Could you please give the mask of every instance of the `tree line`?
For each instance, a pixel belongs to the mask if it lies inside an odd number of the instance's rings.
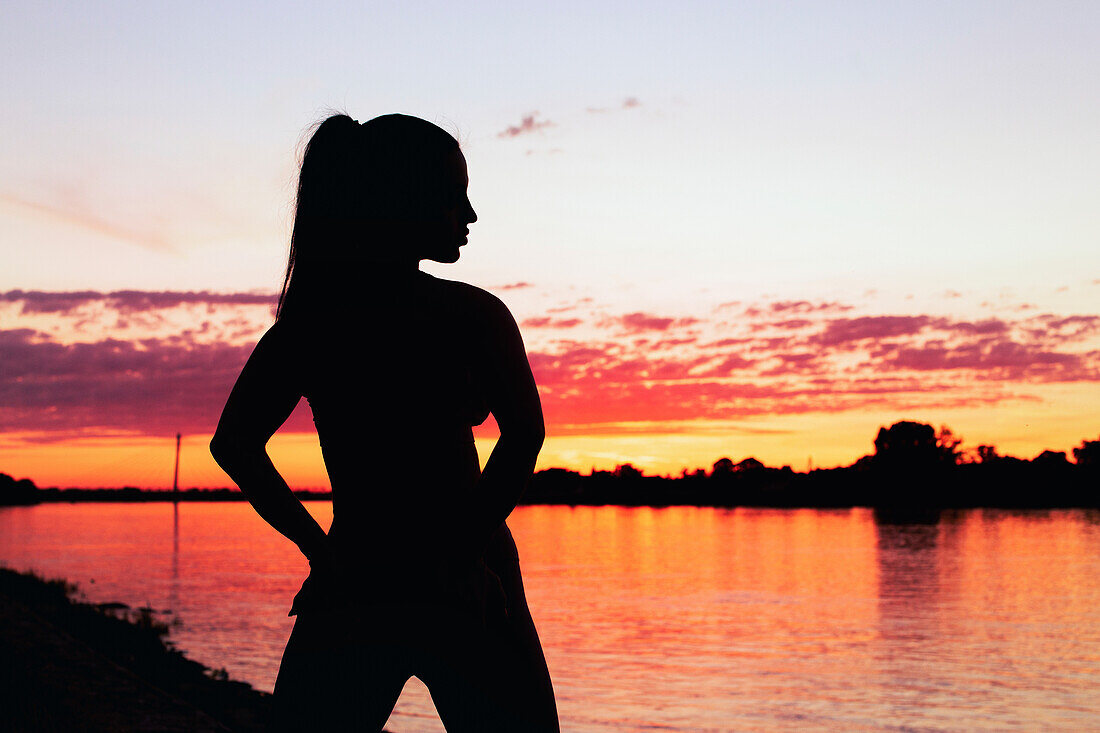
[[[752,457],[735,462],[726,456],[717,460],[710,469],[684,469],[680,476],[648,476],[628,462],[610,471],[593,470],[587,474],[563,468],[551,468],[534,473],[521,504],[660,506],[681,505],[729,507],[742,506],[781,507],[869,507],[900,510],[981,507],[1027,508],[1100,507],[1100,440],[1085,440],[1072,451],[1072,463],[1065,452],[1046,450],[1030,460],[999,454],[993,445],[981,445],[971,451],[961,449],[962,440],[944,425],[938,432],[926,423],[902,421],[880,428],[874,441],[875,451],[847,466],[796,473],[788,466],[773,468]],[[29,504],[41,501],[138,501],[178,499],[184,501],[243,500],[236,489],[189,490],[178,493],[144,491],[131,487],[120,489],[38,489],[30,479],[17,480],[0,472],[0,505]],[[302,499],[328,499],[329,492],[296,491]]]
[[[751,457],[736,462],[724,456],[709,469],[684,469],[679,477],[648,476],[627,462],[610,471],[592,471],[587,475],[564,469],[547,469],[534,475],[523,501],[528,504],[750,506],[773,507],[868,507],[900,510],[981,507],[1027,508],[1100,507],[1100,440],[1086,440],[1072,450],[1073,463],[1064,452],[1046,450],[1031,460],[1000,455],[994,446],[982,445],[971,451],[961,450],[961,440],[945,425],[938,432],[926,423],[902,421],[880,428],[874,442],[875,451],[847,466],[796,473],[788,466],[772,468]]]

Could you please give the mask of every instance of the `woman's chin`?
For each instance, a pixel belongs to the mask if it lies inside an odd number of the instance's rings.
[[[436,262],[446,264],[454,263],[459,260],[461,253],[458,247],[444,251],[438,251],[428,255],[425,259]]]

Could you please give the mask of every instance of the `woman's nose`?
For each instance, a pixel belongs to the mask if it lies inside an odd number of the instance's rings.
[[[468,199],[466,203],[467,207],[467,222],[472,223],[476,222],[478,218],[477,215]]]

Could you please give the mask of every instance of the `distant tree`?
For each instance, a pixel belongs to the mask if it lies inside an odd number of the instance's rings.
[[[931,425],[909,421],[900,421],[887,428],[880,428],[874,442],[876,464],[902,467],[929,466],[939,463],[940,450],[937,441],[937,437]]]
[[[1079,466],[1093,468],[1100,467],[1100,439],[1094,441],[1084,440],[1080,446],[1072,449],[1075,461]]]
[[[941,426],[938,435],[931,425],[909,421],[900,421],[887,428],[880,428],[874,442],[875,448],[875,465],[899,468],[928,468],[944,464],[953,465],[958,463],[961,452],[958,447],[962,441],[946,426]]]
[[[980,445],[976,448],[977,462],[982,464],[993,463],[1002,457],[997,452],[996,448],[991,445]]]
[[[574,499],[580,495],[582,490],[581,478],[578,472],[562,468],[549,468],[535,473],[523,498],[523,503],[552,503]]]
[[[728,458],[725,457],[721,458],[712,465],[711,477],[731,475],[734,471],[734,463]]]
[[[630,463],[625,463],[616,466],[613,472],[615,476],[621,479],[634,479],[641,478],[644,474]]]
[[[945,425],[941,425],[940,430],[936,437],[936,444],[939,451],[939,457],[941,461],[953,465],[959,463],[962,457],[962,451],[958,448],[962,442],[962,438],[957,436]]]
[[[1070,465],[1068,461],[1066,452],[1062,451],[1057,451],[1045,450],[1032,460],[1032,464],[1046,468],[1062,468]]]
[[[858,459],[858,460],[850,467],[860,471],[867,470],[873,467],[875,463],[875,455],[865,455]]]
[[[37,486],[29,479],[16,480],[9,475],[0,472],[0,505],[12,505],[36,503],[39,499]]]
[[[764,464],[755,458],[750,457],[745,459],[744,459],[732,467],[732,471],[739,473],[757,471],[765,468]]]

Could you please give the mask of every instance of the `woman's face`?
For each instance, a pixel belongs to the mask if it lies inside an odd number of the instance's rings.
[[[424,229],[420,244],[420,258],[443,263],[452,263],[458,260],[460,255],[459,248],[467,243],[469,232],[468,225],[478,220],[468,197],[468,174],[465,158],[457,148],[447,159],[444,169],[448,198],[453,204],[435,221],[423,224]]]

